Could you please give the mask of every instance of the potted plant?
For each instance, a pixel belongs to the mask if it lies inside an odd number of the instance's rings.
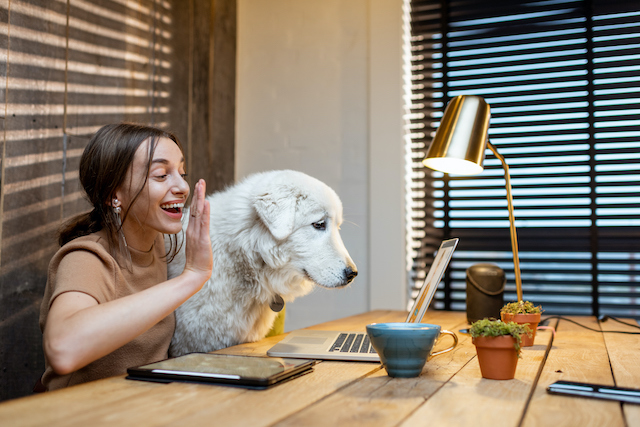
[[[522,346],[527,347],[533,345],[535,338],[537,328],[541,318],[542,310],[540,306],[534,306],[530,301],[520,301],[518,302],[511,302],[502,307],[501,312],[501,318],[503,322],[513,321],[519,324],[528,325],[532,332],[530,336],[528,335],[523,337]]]
[[[485,318],[477,321],[472,324],[469,331],[472,337],[472,341],[476,348],[478,360],[483,378],[501,380],[514,379],[518,360],[520,356],[522,336],[530,333],[529,327],[512,322],[505,322],[498,320],[490,320]]]

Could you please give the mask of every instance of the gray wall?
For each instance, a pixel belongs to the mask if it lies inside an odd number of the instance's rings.
[[[57,250],[56,231],[62,221],[89,208],[82,196],[77,177],[79,157],[91,134],[104,124],[125,121],[151,124],[175,131],[185,146],[190,179],[206,178],[209,191],[221,188],[234,179],[236,0],[132,0],[125,2],[108,0],[76,1],[25,0],[19,1],[0,0],[0,162],[0,400],[27,395],[44,368],[38,317],[49,258]]]
[[[238,68],[236,176],[240,178],[255,172],[272,169],[296,169],[318,178],[333,188],[342,199],[345,220],[341,228],[344,243],[358,267],[359,275],[347,289],[317,289],[287,305],[285,331],[376,309],[405,309],[407,300],[405,221],[405,183],[406,166],[403,113],[403,0],[333,0],[311,1],[289,0],[238,0]]]

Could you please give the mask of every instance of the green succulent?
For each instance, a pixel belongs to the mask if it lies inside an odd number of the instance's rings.
[[[503,322],[500,320],[491,320],[486,318],[477,321],[472,324],[469,330],[470,335],[474,338],[481,337],[496,337],[510,335],[516,340],[514,346],[520,358],[521,346],[521,337],[523,334],[532,335],[532,331],[528,325],[523,325],[512,322]]]
[[[512,302],[507,304],[501,308],[501,313],[522,314],[527,314],[542,313],[542,309],[541,306],[534,306],[531,302],[527,301],[520,301],[518,302]]]

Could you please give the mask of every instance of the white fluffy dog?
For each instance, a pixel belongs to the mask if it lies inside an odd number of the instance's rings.
[[[311,291],[314,283],[325,288],[337,288],[347,286],[357,274],[357,270],[340,237],[339,228],[342,222],[342,205],[336,193],[324,183],[301,172],[284,170],[254,174],[224,191],[207,196],[211,207],[210,230],[214,260],[212,277],[201,290],[176,310],[176,328],[170,349],[171,357],[193,352],[207,352],[246,342],[262,339],[271,328],[277,313],[269,306],[283,300],[288,302]],[[184,247],[169,266],[169,278],[179,275],[184,267]]]

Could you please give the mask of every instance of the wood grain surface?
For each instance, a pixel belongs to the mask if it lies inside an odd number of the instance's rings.
[[[524,348],[513,380],[499,381],[482,379],[471,338],[459,331],[468,327],[464,313],[433,311],[422,321],[439,325],[458,334],[459,343],[454,351],[430,358],[419,378],[389,378],[379,363],[326,361],[319,362],[311,373],[267,390],[253,390],[230,387],[181,383],[161,384],[127,380],[123,376],[110,378],[53,392],[8,401],[0,404],[0,426],[164,426],[168,425],[265,426],[466,426],[640,426],[640,405],[622,404],[591,399],[551,395],[546,392],[547,385],[560,379],[637,388],[640,378],[637,356],[640,352],[640,335],[604,331],[640,332],[637,328],[612,322],[598,323],[594,317],[576,317],[550,321],[556,331],[555,338],[551,330],[539,330],[534,346]],[[310,329],[363,331],[367,324],[405,320],[406,312],[378,310],[314,326]],[[221,350],[219,353],[266,357],[266,351],[285,336],[281,335]],[[450,346],[450,338],[445,336],[436,345],[436,350]]]

